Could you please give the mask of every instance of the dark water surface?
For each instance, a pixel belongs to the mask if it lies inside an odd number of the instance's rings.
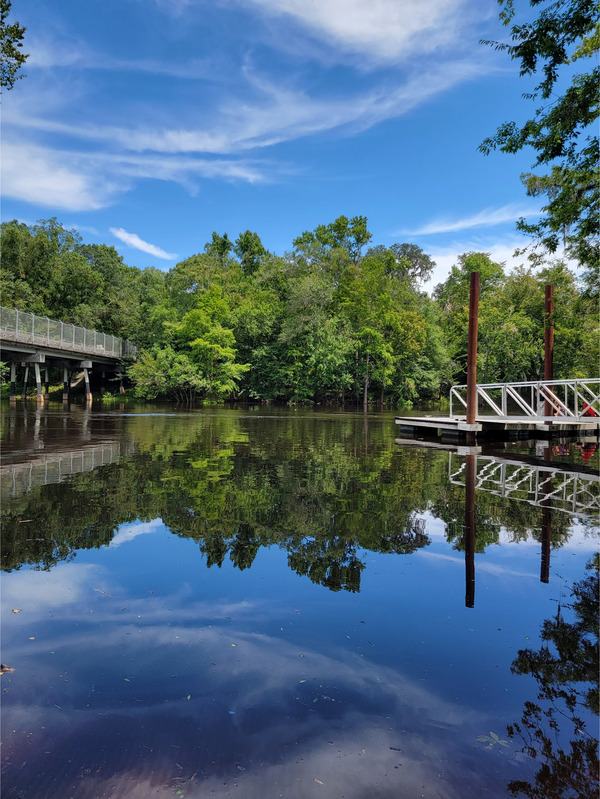
[[[393,415],[260,408],[195,411],[71,407],[70,411],[19,406],[2,414],[2,662],[11,669],[2,674],[2,799],[69,799],[172,797],[451,799],[478,797],[596,797],[597,714],[597,570],[590,565],[598,548],[598,459],[591,447],[514,447],[476,456],[396,443]],[[465,499],[470,478],[476,483],[474,512]]]

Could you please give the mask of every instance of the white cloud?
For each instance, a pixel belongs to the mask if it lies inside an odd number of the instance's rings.
[[[525,245],[527,241],[524,237],[513,236],[500,241],[487,239],[473,239],[453,242],[443,248],[424,248],[436,264],[430,279],[423,286],[424,291],[432,292],[436,285],[446,280],[453,265],[458,265],[458,256],[465,253],[474,252],[480,252],[489,253],[491,258],[494,262],[506,264],[505,269],[507,273],[516,267],[527,263],[526,257],[513,255],[516,249]]]
[[[461,13],[466,0],[369,0],[321,0],[311,3],[301,0],[247,0],[253,5],[274,16],[286,16],[293,19],[318,37],[347,51],[358,54],[372,62],[396,62],[411,57],[416,53],[429,53],[450,43],[455,43],[459,28],[471,19],[473,15]]]
[[[129,190],[134,180],[147,179],[177,182],[194,195],[198,178],[247,181],[252,184],[268,181],[265,165],[243,159],[203,159],[174,155],[97,152],[85,152],[74,150],[58,150],[33,144],[24,140],[18,143],[6,139],[3,143],[2,192],[4,196],[68,211],[83,211],[96,210],[110,205],[115,196]],[[277,171],[281,173],[286,168],[279,166]]]
[[[118,186],[98,174],[94,175],[85,172],[71,159],[58,152],[26,143],[17,143],[4,141],[2,147],[2,192],[3,196],[69,211],[95,210],[107,206]]]
[[[121,228],[114,228],[110,227],[110,232],[120,240],[129,246],[163,260],[177,260],[177,254],[169,253],[156,246],[141,239],[137,234],[128,232]]]
[[[522,217],[539,215],[541,208],[532,206],[524,207],[518,204],[509,204],[496,209],[488,208],[471,215],[457,219],[444,218],[431,221],[417,229],[400,231],[403,235],[430,235],[451,232],[479,227],[488,227],[516,220]]]

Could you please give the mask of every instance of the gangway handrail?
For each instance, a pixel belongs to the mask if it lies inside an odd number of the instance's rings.
[[[0,306],[0,339],[8,341],[36,346],[45,346],[51,348],[101,357],[121,358],[135,358],[137,349],[132,343],[125,339],[105,333],[26,312]]]
[[[476,389],[478,407],[480,402],[490,409],[493,416],[506,419],[519,414],[509,413],[509,399],[520,409],[520,415],[545,420],[545,402],[550,404],[553,415],[579,421],[592,421],[592,417],[597,417],[600,422],[600,378],[566,379],[477,384]],[[466,402],[461,393],[465,393],[467,388],[466,384],[450,387],[450,419],[460,418],[459,413],[454,413],[453,400],[458,401],[459,405],[466,408]],[[493,392],[500,392],[499,402],[492,396]]]

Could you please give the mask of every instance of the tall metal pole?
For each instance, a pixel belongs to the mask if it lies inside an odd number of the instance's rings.
[[[554,286],[548,283],[545,287],[544,339],[544,380],[548,381],[553,379],[553,361],[554,339]],[[544,415],[549,416],[553,415],[553,410],[552,406],[548,400],[545,401]]]
[[[466,420],[467,424],[476,424],[477,400],[477,347],[478,325],[479,287],[479,280],[480,276],[478,272],[472,272],[470,276],[470,291],[469,314],[467,369],[467,405]]]

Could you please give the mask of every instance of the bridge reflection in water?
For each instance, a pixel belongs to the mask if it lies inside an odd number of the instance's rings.
[[[90,472],[102,466],[118,462],[121,458],[134,453],[134,442],[115,441],[106,443],[88,445],[77,449],[60,452],[45,453],[23,463],[16,463],[0,467],[0,500],[4,501],[10,497],[15,497],[28,491],[33,487],[59,483],[73,475],[85,472]]]

